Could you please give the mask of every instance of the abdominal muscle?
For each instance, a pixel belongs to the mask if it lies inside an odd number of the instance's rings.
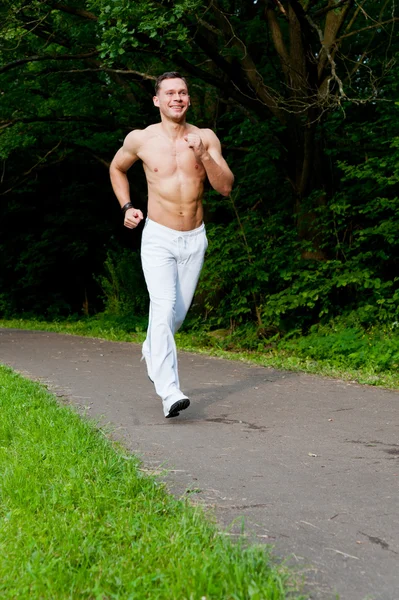
[[[180,231],[189,231],[195,229],[201,225],[203,221],[203,209],[202,205],[203,181],[197,177],[192,178],[177,172],[168,177],[156,177],[147,175],[148,185],[148,218],[164,226]]]

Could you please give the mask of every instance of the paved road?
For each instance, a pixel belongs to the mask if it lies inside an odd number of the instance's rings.
[[[274,544],[276,554],[287,556],[306,573],[309,598],[329,600],[340,594],[341,600],[399,600],[399,393],[330,379],[280,371],[186,353],[180,353],[180,371],[184,390],[192,400],[192,406],[176,419],[164,420],[160,402],[146,376],[144,365],[140,361],[140,346],[128,343],[117,343],[50,333],[0,329],[0,362],[48,385],[53,392],[84,409],[88,414],[113,424],[114,434],[143,459],[148,469],[169,468],[168,483],[174,493],[187,494],[213,508],[220,522],[225,526],[244,516],[247,534],[256,541]]]

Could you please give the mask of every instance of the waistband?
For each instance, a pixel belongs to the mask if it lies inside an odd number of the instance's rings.
[[[145,223],[145,227],[149,226],[153,229],[157,229],[158,231],[163,232],[170,235],[182,237],[192,237],[200,234],[205,232],[205,224],[203,223],[197,228],[187,231],[182,231],[173,229],[160,224],[152,220],[147,217]]]

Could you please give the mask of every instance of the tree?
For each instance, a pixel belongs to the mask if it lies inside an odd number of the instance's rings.
[[[306,251],[305,256],[323,258],[320,236],[314,226],[315,220],[314,209],[324,204],[333,191],[329,166],[324,154],[326,142],[321,125],[331,111],[344,110],[348,102],[359,104],[378,100],[384,76],[392,66],[392,57],[397,49],[394,44],[394,27],[396,22],[395,3],[387,0],[380,4],[373,1],[337,0],[314,1],[310,0],[265,0],[251,3],[245,2],[212,0],[211,4],[184,0],[180,2],[142,2],[134,15],[119,2],[108,13],[106,34],[104,38],[102,55],[113,60],[122,52],[129,54],[131,47],[142,47],[157,56],[164,48],[172,61],[193,76],[215,87],[223,102],[238,105],[259,121],[276,119],[281,127],[276,136],[287,179],[292,187],[295,212],[298,216],[298,231],[301,238],[313,241],[314,249]],[[304,202],[311,195],[313,199],[313,207],[304,206]],[[123,25],[122,48],[120,44],[121,21]],[[383,46],[384,54],[377,52]]]
[[[343,217],[338,235],[331,214],[339,195],[356,204],[356,199],[341,176],[339,162],[360,167],[368,141],[357,132],[383,114],[377,107],[381,105],[393,116],[395,93],[384,86],[394,79],[396,52],[396,8],[393,0],[261,0],[250,2],[235,0],[177,0],[141,0],[135,3],[73,0],[68,2],[6,1],[1,9],[3,44],[1,52],[0,83],[1,136],[0,153],[3,160],[2,197],[8,201],[2,214],[10,216],[32,193],[36,207],[41,205],[38,182],[56,179],[58,171],[74,172],[79,165],[101,174],[127,131],[157,119],[151,104],[153,80],[161,71],[179,69],[190,78],[196,123],[217,128],[239,185],[229,203],[223,205],[210,193],[205,204],[215,229],[221,224],[222,246],[235,258],[223,272],[217,259],[208,261],[202,301],[215,312],[223,295],[215,293],[215,285],[229,290],[229,310],[226,305],[222,315],[236,314],[239,298],[241,318],[253,314],[258,322],[273,320],[265,306],[281,306],[291,292],[292,303],[286,302],[284,310],[307,310],[311,320],[333,303],[336,286],[324,285],[337,254],[336,236],[344,235],[348,224]],[[133,193],[144,205],[146,188],[136,172],[132,181]],[[73,206],[73,194],[69,194],[72,220],[80,214],[82,198]],[[386,144],[379,135],[374,153],[383,152]],[[99,202],[94,193],[88,210],[92,214]],[[344,269],[345,260],[341,252],[339,269]],[[313,285],[313,301],[305,296]],[[233,278],[237,290],[234,294],[229,286]],[[296,280],[302,292],[292,292]],[[361,220],[350,226],[362,228]]]

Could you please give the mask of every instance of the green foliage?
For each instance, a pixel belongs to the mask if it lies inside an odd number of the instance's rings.
[[[98,277],[98,281],[104,293],[104,301],[106,314],[118,316],[126,316],[130,315],[139,316],[145,316],[148,311],[149,300],[138,252],[133,252],[130,250],[125,249],[116,251],[108,251],[106,260],[104,264],[105,274]]]
[[[327,17],[322,2],[301,2],[316,27],[301,28],[301,36],[293,37],[292,21],[283,19],[277,7],[274,13],[290,61],[282,61],[261,3],[221,1],[217,6],[197,0],[180,0],[176,2],[85,0],[66,4],[35,0],[6,0],[1,4],[0,135],[1,184],[0,225],[0,310],[1,314],[32,313],[56,317],[105,309],[112,315],[146,314],[146,294],[137,257],[138,238],[124,234],[106,168],[127,132],[158,120],[152,101],[154,77],[163,71],[179,69],[189,77],[194,123],[215,129],[223,143],[223,151],[237,179],[231,200],[208,191],[205,204],[209,249],[194,308],[196,320],[207,328],[240,328],[255,323],[258,330],[307,331],[313,324],[356,312],[362,324],[387,323],[398,317],[398,154],[399,140],[398,97],[397,38],[393,34],[395,4],[366,1],[359,12],[353,5],[342,30],[355,18],[335,57],[335,69],[348,96],[341,96],[328,59],[316,83],[311,61],[300,61],[300,48],[293,40],[300,37],[315,61],[322,55],[317,27],[324,29]],[[130,181],[133,202],[145,211],[147,189],[140,169],[136,164]],[[348,97],[371,100],[354,105]],[[325,95],[322,81],[329,82],[329,95]],[[340,6],[328,18],[340,17]],[[294,79],[307,62],[299,82]],[[379,19],[387,24],[375,28]]]
[[[375,107],[353,110],[348,106],[346,118],[334,114],[324,127],[326,135],[330,140],[329,156],[346,158],[333,163],[336,192],[328,203],[322,203],[313,213],[314,241],[298,240],[296,224],[290,213],[289,191],[271,165],[280,156],[272,142],[274,132],[244,121],[240,129],[234,127],[229,141],[241,145],[254,142],[236,168],[239,189],[230,204],[224,203],[228,224],[208,225],[210,244],[200,291],[204,299],[207,323],[211,327],[234,327],[248,321],[255,321],[260,329],[277,328],[282,334],[299,329],[305,332],[316,322],[326,322],[340,315],[350,315],[354,310],[363,325],[394,322],[399,319],[398,238],[399,221],[398,176],[397,165],[399,161],[397,135],[399,124],[396,105],[386,103]],[[307,214],[315,199],[311,197],[303,201],[298,218]],[[305,256],[318,248],[323,252],[322,258],[310,260]],[[221,211],[211,195],[209,200],[217,218]],[[326,195],[322,189],[313,191],[314,198]],[[371,126],[374,134],[372,145],[367,142]],[[273,181],[274,185],[265,191],[264,181]],[[257,152],[261,136],[264,141],[262,153]],[[386,125],[389,119],[391,123],[389,140]]]
[[[399,326],[397,320],[384,328],[378,327],[366,331],[358,324],[357,315],[353,315],[345,320],[341,319],[326,326],[314,326],[307,336],[284,340],[278,343],[278,349],[292,353],[298,356],[319,361],[327,360],[342,369],[363,369],[372,367],[375,374],[390,371],[397,372],[399,368]]]
[[[171,3],[161,3],[150,0],[141,0],[133,4],[125,1],[109,3],[109,0],[101,2],[95,2],[93,8],[100,10],[99,23],[102,27],[100,49],[102,58],[111,64],[131,49],[139,48],[151,48],[151,42],[156,39],[162,48],[167,44],[176,42],[181,44],[187,41],[189,37],[189,30],[182,17],[195,13],[203,3],[199,0],[181,0]]]
[[[295,225],[289,211],[290,201],[288,188],[281,179],[274,162],[280,155],[274,139],[278,126],[275,122],[254,125],[247,119],[242,119],[237,126],[232,114],[222,120],[223,126],[230,128],[226,137],[231,155],[237,147],[239,158],[234,169],[237,185],[230,198],[221,200],[217,195],[210,193],[205,200],[206,212],[211,216],[207,229],[209,247],[199,285],[198,294],[204,304],[206,319],[211,326],[236,326],[247,320],[260,320],[260,314],[268,290],[276,286],[280,278],[280,269],[285,265],[296,237]],[[259,154],[258,147],[262,142],[263,152]],[[268,181],[278,184],[269,187]]]

